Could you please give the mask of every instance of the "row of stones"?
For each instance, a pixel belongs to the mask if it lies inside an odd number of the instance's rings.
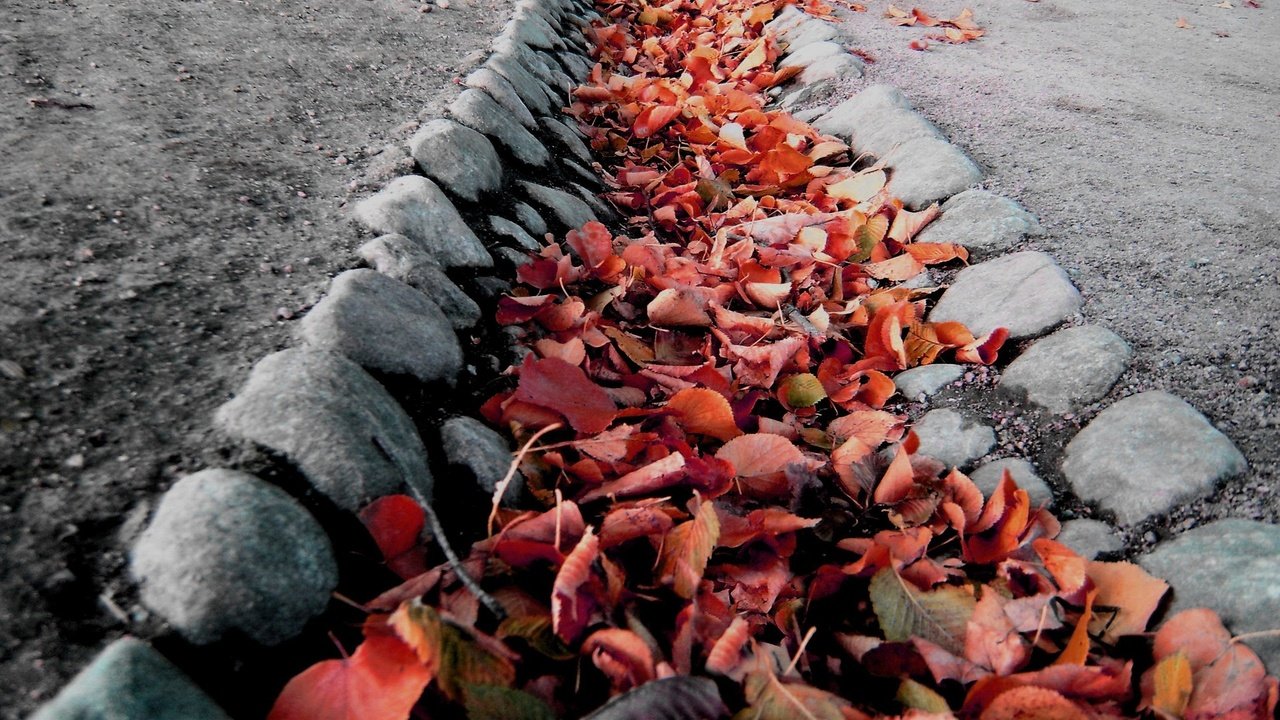
[[[376,236],[358,251],[371,268],[352,269],[335,277],[327,294],[297,325],[298,345],[260,360],[234,398],[215,411],[214,425],[232,439],[286,458],[316,490],[339,509],[354,512],[378,497],[407,491],[427,501],[449,499],[459,486],[437,493],[426,448],[412,417],[387,388],[411,384],[426,393],[454,386],[470,368],[458,334],[481,321],[481,305],[508,287],[504,279],[481,275],[491,268],[510,271],[541,245],[533,238],[615,216],[588,187],[598,183],[583,136],[558,117],[572,87],[591,70],[584,30],[596,12],[580,0],[521,0],[485,63],[465,78],[465,88],[443,117],[424,124],[408,145],[421,173],[398,178],[353,209],[352,218]],[[139,583],[142,602],[190,642],[203,645],[237,632],[267,646],[298,635],[308,620],[323,612],[339,579],[330,537],[311,513],[289,493],[253,475],[227,468],[210,468],[182,478],[165,493],[131,553],[131,572]],[[223,711],[149,644],[127,637],[109,646],[34,718],[225,718]],[[511,455],[507,440],[476,419],[453,416],[436,430],[446,466],[490,494],[507,471]],[[503,207],[511,217],[481,211]]]
[[[834,108],[821,105],[839,78],[863,76],[863,65],[843,49],[843,29],[791,6],[769,25],[786,45],[782,67],[797,65],[805,68],[790,85],[775,94],[781,108],[811,105],[794,113],[824,133],[847,139],[858,153],[873,156],[891,171],[889,190],[909,208],[920,209],[939,201],[944,214],[918,236],[917,242],[962,244],[981,262],[960,271],[931,312],[929,320],[963,322],[978,335],[1005,326],[1012,341],[1033,342],[1000,374],[999,389],[1015,402],[1027,401],[1051,415],[1070,418],[1107,397],[1128,366],[1133,354],[1126,342],[1105,327],[1083,324],[1048,332],[1078,318],[1083,300],[1065,272],[1044,252],[1013,252],[1025,237],[1044,234],[1036,218],[1010,199],[973,187],[983,179],[980,169],[894,87],[873,84]],[[1187,402],[1164,392],[1144,392],[1118,400],[1098,414],[1068,443],[1059,470],[1074,493],[1130,527],[1211,491],[1218,482],[1246,471],[1245,459],[1232,442]],[[1149,570],[1170,580],[1175,590],[1174,609],[1209,605],[1238,633],[1266,630],[1280,607],[1280,535],[1274,526],[1243,520],[1223,520],[1186,533],[1137,560]],[[1007,469],[1038,505],[1052,506],[1053,492],[1027,457],[1004,457],[973,465],[990,456],[997,443],[994,429],[954,409],[929,410],[914,427],[924,453],[966,470],[984,492],[991,492]],[[964,368],[940,363],[909,370],[894,378],[901,395],[923,401],[950,385],[961,387]],[[1114,527],[1097,520],[1079,519],[1066,522],[1060,539],[1090,557],[1123,549]],[[1270,667],[1280,666],[1280,641],[1262,637],[1252,641]]]

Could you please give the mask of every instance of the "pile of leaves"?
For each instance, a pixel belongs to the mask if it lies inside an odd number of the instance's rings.
[[[765,108],[766,92],[792,74],[777,70],[778,44],[763,28],[783,3],[716,0],[649,5],[629,0],[600,8],[607,19],[593,30],[598,62],[570,109],[604,163],[611,201],[630,215],[625,233],[593,222],[548,245],[517,273],[521,286],[498,304],[498,322],[521,329],[526,356],[480,412],[522,444],[508,480],[521,483],[527,511],[499,507],[507,482],[498,487],[489,521],[463,558],[428,569],[421,508],[405,497],[383,498],[361,514],[403,584],[368,602],[363,642],[350,656],[319,662],[284,687],[271,718],[543,718],[584,716],[614,698],[598,717],[925,718],[1271,717],[1278,690],[1253,651],[1233,640],[1210,611],[1187,611],[1145,634],[1168,586],[1129,562],[1088,562],[1055,540],[1060,524],[1007,477],[988,498],[962,473],[920,454],[905,417],[884,409],[895,391],[891,373],[946,357],[967,364],[993,362],[1007,332],[976,337],[960,324],[927,322],[926,302],[936,288],[902,286],[933,264],[965,261],[963,247],[913,242],[939,208],[911,211],[891,196],[886,170],[787,114]],[[654,687],[639,709],[625,697]]]

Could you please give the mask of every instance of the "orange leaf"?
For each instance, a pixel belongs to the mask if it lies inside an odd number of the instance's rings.
[[[651,105],[643,110],[636,118],[633,127],[633,133],[636,138],[647,138],[660,130],[681,114],[681,108],[669,105]]]
[[[613,688],[617,692],[624,692],[656,678],[656,671],[652,651],[640,636],[629,630],[607,628],[596,631],[583,643],[582,652],[591,655],[594,664],[610,678]]]
[[[572,643],[585,630],[595,606],[595,600],[582,588],[591,580],[593,573],[592,567],[599,554],[599,539],[594,534],[592,528],[588,527],[585,533],[564,561],[556,575],[552,590],[551,607],[552,623],[555,634],[567,643]]]
[[[671,582],[676,593],[687,600],[695,595],[712,552],[718,542],[720,531],[719,519],[712,502],[702,501],[692,519],[674,527],[665,537],[659,557],[659,576],[666,582]]]
[[[1192,669],[1185,653],[1179,651],[1160,660],[1153,670],[1153,680],[1154,690],[1150,705],[1160,716],[1182,718],[1194,690]]]
[[[708,313],[709,299],[708,294],[692,287],[675,287],[662,290],[646,307],[646,312],[651,324],[660,327],[688,326],[705,327],[711,325],[712,321]]]
[[[406,718],[435,674],[420,661],[416,652],[397,637],[390,635],[373,635],[366,638],[349,658],[321,661],[289,680],[276,700],[267,720],[402,720]]]
[[[1115,642],[1119,637],[1144,632],[1151,616],[1169,587],[1167,583],[1150,575],[1139,566],[1125,562],[1106,562],[1090,561],[1087,566],[1087,573],[1097,589],[1096,606],[1115,608],[1114,614],[1097,612],[1089,630],[1107,642]]]
[[[1087,594],[1084,607],[1076,626],[1066,646],[1054,664],[1061,665],[1085,665],[1090,647],[1090,640],[1088,628],[1092,618],[1092,611],[1097,592],[1096,588]]]
[[[1069,595],[1083,587],[1086,581],[1086,560],[1065,545],[1045,538],[1033,540],[1032,546],[1043,562],[1045,567],[1053,578],[1062,594]]]
[[[980,716],[980,720],[1091,720],[1091,715],[1059,693],[1046,688],[1029,686],[1012,689],[996,697]]]
[[[915,486],[914,475],[910,460],[910,455],[899,445],[893,460],[876,486],[873,497],[874,501],[881,504],[892,504],[900,501],[907,497]]]
[[[905,246],[903,250],[921,263],[927,265],[943,263],[954,259],[967,260],[969,256],[968,251],[961,245],[949,243],[913,243]]]
[[[911,254],[907,253],[881,262],[863,264],[862,269],[866,274],[874,278],[896,282],[904,281],[914,277],[925,270],[924,265]]]
[[[736,425],[731,407],[723,395],[715,391],[704,388],[688,388],[678,392],[668,401],[666,408],[678,417],[681,425],[686,431],[710,436],[722,441],[727,441],[744,434]]]
[[[734,438],[723,445],[716,454],[716,458],[731,463],[739,477],[747,477],[768,474],[782,471],[791,463],[803,462],[805,458],[799,449],[783,436],[766,433],[755,433]]]
[[[750,637],[750,625],[742,616],[735,616],[730,625],[717,640],[708,654],[705,667],[708,672],[721,675],[727,674],[740,662],[742,649]]]

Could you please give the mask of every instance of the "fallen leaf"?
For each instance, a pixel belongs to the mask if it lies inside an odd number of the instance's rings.
[[[407,719],[413,707],[434,676],[433,672],[421,663],[416,652],[395,636],[375,635],[366,638],[350,657],[323,661],[313,665],[289,681],[278,696],[268,716],[268,720],[367,720],[372,718]]]
[[[665,582],[670,582],[677,594],[686,599],[693,597],[702,578],[711,555],[719,538],[721,524],[711,501],[702,501],[693,518],[672,528],[666,535],[660,552],[658,576]]]
[[[724,396],[716,391],[704,388],[687,388],[672,395],[665,408],[676,416],[686,431],[710,436],[722,441],[728,441],[743,434],[734,421],[733,412]]]
[[[513,398],[517,400],[551,409],[563,415],[576,430],[585,433],[596,433],[605,430],[616,416],[616,409],[613,402],[601,387],[590,381],[581,369],[558,358],[553,357],[538,360],[528,359],[521,368],[519,384]]]
[[[884,568],[872,577],[869,589],[870,599],[881,629],[886,639],[893,642],[904,642],[914,638],[924,639],[956,654],[963,653],[967,627],[976,607],[976,601],[971,593],[964,588],[948,586],[925,592],[911,586],[891,568]]]

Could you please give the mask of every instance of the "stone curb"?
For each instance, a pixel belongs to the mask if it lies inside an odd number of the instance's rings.
[[[358,252],[372,269],[352,269],[335,277],[327,294],[297,325],[297,346],[261,359],[237,394],[215,412],[214,425],[233,441],[276,454],[291,463],[312,488],[339,509],[353,512],[379,497],[412,487],[427,498],[446,499],[469,491],[467,480],[491,492],[512,457],[506,440],[472,417],[452,417],[448,407],[402,406],[393,392],[430,396],[429,389],[452,387],[474,372],[457,333],[475,326],[505,280],[491,273],[519,264],[549,230],[559,232],[617,215],[582,184],[598,186],[585,138],[560,115],[572,89],[592,69],[584,29],[599,16],[589,3],[578,0],[519,0],[486,59],[464,81],[465,88],[443,117],[427,122],[406,144],[418,172],[394,179],[350,210],[351,219],[372,236]],[[208,644],[233,632],[271,646],[293,637],[328,606],[338,573],[329,536],[299,500],[258,477],[231,469],[211,468],[183,477],[160,498],[149,524],[132,549],[129,570],[142,587],[141,602],[193,645]],[[130,638],[112,644],[34,716],[40,718],[225,718],[225,714],[176,667],[144,641]],[[434,418],[431,442],[425,444],[409,411]],[[432,467],[451,480],[446,488],[433,481]],[[514,483],[506,502],[520,502],[520,488]],[[428,457],[427,445],[443,450],[441,457]]]

